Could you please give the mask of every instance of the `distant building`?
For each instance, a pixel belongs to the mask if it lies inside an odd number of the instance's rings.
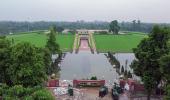
[[[108,33],[110,31],[106,30],[87,30],[91,33],[96,33],[103,32],[107,32]]]
[[[82,29],[78,29],[80,30],[76,30],[78,34],[85,34],[94,33],[103,32],[107,32],[108,33],[110,31],[106,30],[94,30]]]
[[[12,35],[14,33],[10,32],[9,34]]]
[[[86,34],[93,33],[106,32],[108,33],[110,31],[106,30],[96,30],[82,29],[77,29],[76,32],[78,34],[83,34],[81,35]],[[70,32],[71,31],[72,31],[74,30],[66,29],[62,32],[62,33],[66,34]]]
[[[70,29],[63,29],[65,30],[61,33],[68,34],[70,31]]]
[[[79,29],[81,30],[76,30],[78,34],[82,34],[81,35],[85,34],[89,34],[89,30],[83,29]]]

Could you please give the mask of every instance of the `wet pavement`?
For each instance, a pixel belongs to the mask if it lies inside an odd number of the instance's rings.
[[[89,48],[88,40],[84,39],[82,39],[80,44],[79,51],[85,51],[83,50],[90,51],[90,46]]]

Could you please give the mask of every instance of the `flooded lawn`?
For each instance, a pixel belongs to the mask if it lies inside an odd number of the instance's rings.
[[[132,62],[135,58],[135,57],[134,53],[117,53],[113,55],[117,58],[116,59],[120,62],[121,68],[123,66],[125,70],[126,68],[129,72],[130,69],[132,71],[130,67],[130,66]]]
[[[109,62],[105,55],[102,53],[96,54],[98,53],[93,54],[91,53],[88,45],[88,41],[86,40],[81,40],[80,45],[79,51],[77,54],[73,53],[67,53],[64,59],[61,64],[60,79],[63,80],[83,79],[89,79],[93,76],[97,76],[98,79],[103,79],[107,81],[113,82],[114,80],[119,78],[117,72],[116,74],[116,69],[114,69],[112,65]],[[125,66],[126,65],[125,63],[127,62],[127,65],[128,67],[134,58],[134,54],[132,53],[117,53],[116,52],[115,57],[120,61],[121,65]]]
[[[81,51],[77,54],[73,54],[67,53],[66,57],[65,58],[61,64],[60,80],[61,79],[84,79],[91,78],[91,76],[97,76],[98,79],[102,79],[109,80],[113,81],[114,79],[118,78],[118,76],[115,70],[110,64],[104,54],[91,54],[91,52],[89,51]]]

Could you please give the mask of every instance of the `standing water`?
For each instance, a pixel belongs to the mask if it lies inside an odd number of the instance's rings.
[[[88,40],[81,40],[80,45],[79,52],[80,53],[76,54],[67,53],[65,58],[61,64],[60,79],[63,80],[81,79],[89,79],[93,76],[95,76],[99,79],[103,79],[107,81],[113,81],[118,78],[118,75],[113,67],[109,62],[107,58],[106,58],[104,54],[92,54],[90,51],[89,45],[88,44]]]
[[[130,67],[130,66],[132,62],[135,58],[135,57],[134,53],[118,53],[114,54],[114,55],[119,62],[120,62],[120,66],[122,67],[123,66],[125,70],[133,72],[131,68]]]

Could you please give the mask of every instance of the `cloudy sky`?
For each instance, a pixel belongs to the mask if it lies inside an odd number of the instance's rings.
[[[48,21],[74,21],[79,20],[92,21],[96,20],[105,21],[110,21],[116,19],[120,21],[130,21],[134,19],[139,19],[144,22],[155,22],[170,23],[170,0],[0,0],[0,20],[4,20],[23,21],[43,21],[41,20]]]

